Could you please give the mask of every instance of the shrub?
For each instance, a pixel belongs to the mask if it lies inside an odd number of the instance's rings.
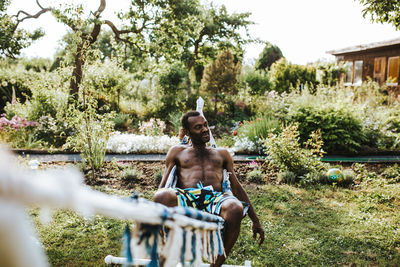
[[[179,133],[179,129],[181,128],[181,121],[182,113],[178,112],[173,112],[169,114],[167,118],[169,123],[171,124],[173,129],[171,135]]]
[[[18,67],[6,68],[0,68],[0,113],[4,112],[4,108],[7,103],[14,103],[15,101],[23,103],[26,101],[27,97],[31,97],[30,81],[36,80],[40,75],[23,70],[22,68],[17,66]]]
[[[324,85],[331,86],[338,84],[340,80],[341,74],[345,73],[345,69],[343,65],[339,65],[335,62],[320,62],[316,64],[316,79],[319,83]]]
[[[145,122],[140,122],[139,125],[139,129],[140,133],[141,133],[148,136],[162,136],[166,126],[165,122],[164,122],[159,119],[157,119],[151,118],[149,121]]]
[[[124,131],[128,130],[131,125],[132,125],[133,121],[131,118],[130,114],[118,113],[112,120],[114,124],[114,129],[118,131]]]
[[[258,70],[268,70],[274,62],[275,62],[281,58],[283,58],[283,55],[279,47],[271,44],[267,42],[264,48],[256,62],[255,67]]]
[[[292,106],[289,112],[288,119],[289,122],[299,124],[300,142],[305,142],[310,134],[314,131],[320,129],[325,151],[329,152],[342,153],[357,152],[366,140],[361,121],[357,118],[352,110],[344,106],[333,105],[327,104],[321,105],[318,103],[301,103]]]
[[[343,185],[344,183],[344,185],[348,185],[353,184],[353,183],[355,179],[355,175],[354,171],[353,171],[350,169],[344,169],[342,173],[344,177]]]
[[[162,169],[158,169],[154,172],[153,176],[154,182],[155,180],[156,185],[159,185],[162,179],[164,172]]]
[[[40,140],[50,146],[60,147],[65,143],[66,135],[70,135],[71,129],[69,126],[67,118],[68,84],[66,81],[66,69],[61,69],[57,72],[51,73],[46,72],[36,73],[29,79],[25,80],[25,85],[30,87],[31,94],[24,102],[18,101],[12,103],[8,103],[5,109],[7,117],[17,116],[29,120],[38,122],[40,124],[34,130],[31,137]]]
[[[270,112],[264,115],[256,118],[252,120],[244,122],[237,127],[237,135],[240,137],[244,136],[249,138],[251,141],[256,142],[261,139],[266,138],[270,132],[276,133],[280,131],[280,124],[279,120],[274,117]]]
[[[387,167],[383,172],[382,175],[384,178],[393,183],[395,183],[400,182],[400,167],[397,163],[392,166]]]
[[[315,92],[315,85],[317,84],[316,77],[316,72],[315,67],[309,66],[305,66],[288,63],[284,58],[281,58],[272,65],[269,74],[273,85],[272,89],[280,93],[285,92],[290,92],[294,89],[302,86],[307,87],[311,92]]]
[[[270,91],[272,86],[269,77],[265,71],[252,71],[246,74],[245,81],[249,87],[249,90],[248,90],[251,95],[263,95],[266,91]]]
[[[264,175],[262,171],[257,168],[254,169],[246,174],[246,179],[250,182],[260,184],[264,182]]]
[[[33,135],[35,129],[38,125],[38,123],[33,121],[29,121],[25,118],[21,118],[16,116],[9,120],[3,114],[0,118],[0,140],[10,144],[14,148],[25,148],[30,149],[35,148],[39,148],[44,144]]]
[[[294,124],[283,128],[281,133],[279,134],[270,133],[268,137],[264,142],[266,147],[268,158],[273,165],[277,166],[280,170],[282,172],[288,171],[294,173],[298,179],[310,177],[305,175],[315,175],[310,173],[318,173],[327,169],[327,165],[321,162],[320,159],[323,153],[321,149],[323,144],[320,132],[313,132],[311,135],[309,140],[307,140],[305,148],[301,147],[299,140],[298,124]]]
[[[136,168],[127,168],[123,170],[121,174],[122,179],[127,182],[136,182],[140,180],[140,179],[143,175],[143,173]]]
[[[69,116],[70,123],[74,130],[74,134],[68,137],[64,148],[69,148],[81,153],[81,155],[84,160],[92,169],[92,174],[94,179],[94,171],[100,169],[103,165],[107,147],[107,141],[112,130],[113,126],[111,119],[114,114],[112,113],[107,113],[103,115],[96,113],[97,107],[97,101],[92,98],[86,98],[86,106],[75,108],[74,105],[70,105]]]
[[[283,171],[278,174],[278,182],[283,183],[291,184],[295,184],[296,182],[296,174],[290,171]]]
[[[241,62],[235,62],[234,56],[228,49],[218,55],[216,60],[207,66],[204,71],[203,77],[201,83],[201,88],[205,93],[209,94],[212,99],[214,103],[214,113],[217,113],[217,106],[218,102],[223,102],[225,95],[234,94],[237,92],[236,83],[237,85],[237,78],[241,70]]]
[[[85,74],[83,78],[83,82],[86,86],[90,87],[94,96],[98,102],[98,108],[100,108],[104,105],[106,105],[112,109],[118,111],[120,107],[119,107],[122,96],[126,94],[130,88],[132,90],[132,84],[131,84],[133,77],[129,72],[125,70],[117,63],[112,60],[106,63],[96,62],[86,66]]]
[[[325,184],[327,180],[327,178],[326,174],[324,170],[314,170],[310,172],[309,172],[303,176],[298,177],[300,184],[304,185],[321,184]]]
[[[271,113],[267,113],[262,116],[256,118],[252,120],[236,123],[232,130],[235,137],[235,144],[234,146],[237,151],[246,150],[249,152],[263,153],[265,148],[262,140],[267,137],[270,132],[276,133],[280,131],[280,124],[279,120],[274,117]]]
[[[186,80],[188,77],[187,69],[181,64],[175,64],[168,66],[161,71],[158,82],[162,92],[162,99],[161,97],[162,105],[160,113],[166,115],[175,112],[184,108],[184,103],[187,92],[183,91],[187,88]]]
[[[216,140],[217,147],[224,147],[229,148],[234,147],[235,143],[235,140],[233,136],[229,135],[230,136],[224,136],[221,138]]]

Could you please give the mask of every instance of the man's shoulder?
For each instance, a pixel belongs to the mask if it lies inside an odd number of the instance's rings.
[[[166,159],[166,163],[167,165],[172,162],[174,162],[178,159],[181,152],[188,148],[188,146],[187,145],[183,145],[179,144],[181,145],[176,145],[170,148],[167,154]]]
[[[214,148],[215,151],[220,155],[224,157],[231,157],[230,152],[225,148]]]
[[[168,154],[176,155],[182,151],[188,148],[188,145],[179,144],[174,146],[169,149]]]

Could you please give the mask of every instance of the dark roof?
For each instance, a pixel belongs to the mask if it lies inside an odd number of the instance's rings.
[[[377,42],[366,44],[348,47],[336,50],[327,51],[326,53],[332,54],[333,55],[337,55],[355,52],[364,51],[372,49],[385,47],[389,46],[398,45],[400,44],[400,38],[390,40],[386,41]]]

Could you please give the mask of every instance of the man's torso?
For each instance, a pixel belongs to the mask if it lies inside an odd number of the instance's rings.
[[[192,147],[188,147],[184,148],[176,155],[175,162],[177,166],[178,176],[179,177],[177,187],[182,188],[195,188],[200,181],[205,186],[213,185],[213,189],[217,191],[222,191],[223,171],[226,159],[222,156],[221,150],[212,148],[207,148],[200,150],[196,150]]]

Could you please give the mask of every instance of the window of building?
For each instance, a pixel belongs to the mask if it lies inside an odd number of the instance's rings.
[[[390,57],[388,60],[388,67],[387,84],[390,85],[396,85],[398,84],[399,76],[399,71],[400,57],[396,56],[398,57]]]
[[[352,77],[353,71],[353,63],[352,61],[348,61],[347,63],[346,61],[345,67],[346,71],[345,75],[345,79],[344,83],[347,84],[352,84],[353,76]]]
[[[386,60],[386,58],[384,57],[379,57],[374,59],[374,66],[373,75],[374,81],[375,81],[381,84],[384,82],[385,78]]]
[[[362,71],[363,61],[359,60],[360,61],[355,61],[354,66],[354,75],[353,84],[357,85],[361,85],[362,81]]]

